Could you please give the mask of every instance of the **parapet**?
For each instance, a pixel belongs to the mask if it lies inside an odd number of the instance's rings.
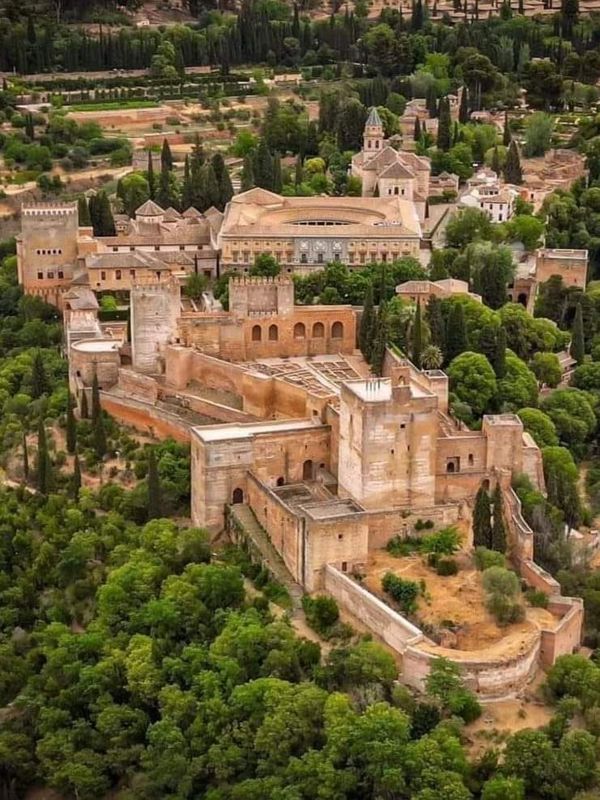
[[[39,217],[74,216],[78,214],[78,208],[77,203],[45,202],[38,202],[34,203],[23,203],[21,209],[23,217]]]
[[[229,278],[229,286],[255,286],[271,284],[272,285],[284,286],[293,285],[293,279],[287,276],[247,276],[237,276]]]

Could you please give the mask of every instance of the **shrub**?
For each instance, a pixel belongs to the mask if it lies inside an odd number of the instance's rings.
[[[502,553],[491,550],[485,547],[477,547],[474,552],[474,559],[476,567],[481,571],[484,571],[492,567],[497,567],[506,568],[506,558]]]
[[[426,520],[424,521],[419,518],[416,522],[414,527],[416,531],[429,530],[433,528],[434,524],[432,520]]]
[[[408,614],[413,613],[417,607],[417,599],[420,590],[418,584],[412,581],[403,579],[388,571],[384,576],[382,582],[382,587],[399,605],[402,611]]]
[[[495,593],[489,595],[486,604],[487,609],[496,619],[501,625],[519,622],[524,619],[524,608],[520,603],[504,595]]]
[[[459,549],[460,545],[461,537],[457,528],[453,526],[449,526],[435,533],[423,537],[421,544],[421,549],[427,553],[437,553],[443,555],[451,555]]]
[[[482,708],[476,696],[466,688],[461,688],[453,691],[449,694],[448,701],[448,708],[451,713],[462,718],[467,724],[477,719],[482,714]]]
[[[339,608],[334,598],[326,596],[319,596],[312,598],[305,594],[302,601],[303,609],[305,613],[307,622],[309,626],[319,633],[325,633],[339,621]]]
[[[443,576],[447,576],[456,575],[458,572],[458,565],[455,559],[449,558],[440,558],[436,566],[436,571],[438,575]]]
[[[543,608],[547,608],[549,600],[548,596],[542,591],[531,588],[527,590],[525,597],[530,604],[530,605],[536,607]]]
[[[520,591],[519,579],[515,573],[498,566],[494,566],[485,570],[483,574],[483,584],[485,591],[491,594],[498,594],[505,597],[514,598]]]
[[[413,537],[402,537],[398,535],[390,539],[386,546],[387,551],[391,554],[398,557],[406,556],[418,550],[421,544],[421,540]]]

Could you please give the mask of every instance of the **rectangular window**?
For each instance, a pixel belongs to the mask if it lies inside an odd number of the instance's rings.
[[[134,278],[136,273],[135,274],[135,269],[130,269],[130,277]]]
[[[307,263],[307,255],[306,253],[302,253],[300,259],[302,264],[303,263]]]
[[[121,270],[116,270],[115,273],[115,279],[117,280],[121,280],[122,276],[122,274]]]
[[[64,277],[64,272],[61,270],[59,270],[58,273],[58,277],[59,279],[63,279]]]
[[[105,271],[101,271],[101,281],[106,280],[106,273]]]
[[[317,256],[317,263],[323,263],[323,255],[322,253],[318,253]]]
[[[154,248],[155,251],[160,251],[160,247],[159,245],[155,245]]]
[[[42,271],[38,271],[37,274],[37,279],[39,280],[43,280],[43,273]]]
[[[49,271],[47,274],[48,279],[54,279],[54,273],[53,271]]]
[[[118,248],[117,246],[113,246],[112,249],[113,252],[118,252]]]

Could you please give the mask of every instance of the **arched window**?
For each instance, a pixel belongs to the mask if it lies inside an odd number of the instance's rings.
[[[313,476],[313,461],[309,459],[303,463],[303,480],[312,480]]]
[[[447,464],[447,473],[454,473],[455,471],[455,466],[454,462],[450,461]]]
[[[343,338],[343,325],[340,321],[335,321],[332,326],[331,333],[332,338],[339,339]]]
[[[285,480],[284,477],[281,476],[277,478],[276,484],[279,488],[279,486],[283,486],[285,484]]]
[[[527,295],[524,293],[520,293],[518,296],[518,303],[526,307],[527,305]]]
[[[259,325],[255,325],[252,329],[252,341],[261,341],[262,337],[262,331],[260,326]]]
[[[238,487],[234,489],[232,496],[232,504],[240,504],[244,502],[244,494],[242,489]]]
[[[297,322],[294,327],[294,339],[304,339],[306,335],[306,331],[305,326],[302,322]]]
[[[277,341],[278,339],[278,330],[277,325],[269,325],[268,336],[269,341]]]
[[[313,325],[312,334],[313,338],[324,338],[324,326],[322,322],[318,322]]]

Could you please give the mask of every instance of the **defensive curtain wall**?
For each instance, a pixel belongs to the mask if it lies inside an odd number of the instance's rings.
[[[583,601],[579,598],[562,597],[559,583],[533,561],[533,532],[522,517],[520,501],[510,486],[510,475],[506,474],[497,477],[502,483],[511,549],[511,557],[523,579],[530,586],[544,592],[549,598],[548,609],[558,620],[552,628],[543,627],[530,633],[517,649],[508,649],[503,640],[481,651],[463,651],[442,647],[429,640],[422,631],[374,595],[334,564],[328,564],[324,570],[324,588],[345,608],[375,632],[391,647],[402,656],[402,670],[403,682],[422,689],[433,659],[442,656],[458,664],[468,685],[484,697],[496,698],[514,694],[522,690],[534,676],[539,665],[545,668],[551,666],[560,655],[573,652],[580,645],[583,619]]]

